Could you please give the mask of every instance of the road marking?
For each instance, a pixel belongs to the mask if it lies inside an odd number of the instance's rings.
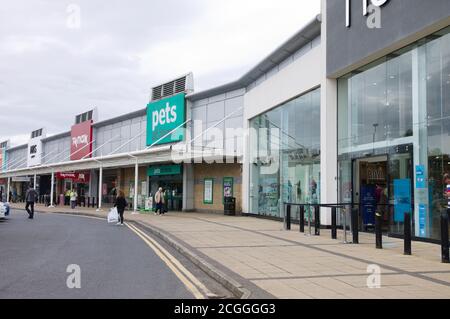
[[[136,227],[127,223],[124,224],[140,237],[158,256],[162,260],[166,263],[166,264],[172,271],[182,282],[187,288],[194,295],[196,299],[205,299],[205,295],[208,295],[209,293],[208,289],[190,272],[174,257],[166,250],[153,239],[149,236]],[[202,290],[203,294],[199,291]]]

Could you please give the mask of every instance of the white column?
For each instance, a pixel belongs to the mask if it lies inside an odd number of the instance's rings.
[[[54,190],[54,171],[52,171],[51,178],[51,184],[50,201],[50,207],[53,208],[54,206],[53,198]]]
[[[320,188],[320,202],[333,204],[337,202],[337,121],[337,80],[327,78],[326,62],[327,58],[326,42],[327,37],[326,16],[326,1],[322,0],[322,38],[321,42],[322,50],[322,66],[323,64],[321,91],[321,120],[320,124],[321,128],[321,160],[320,171],[321,175]],[[321,208],[321,221],[323,225],[331,225],[331,209],[327,209]]]
[[[7,198],[6,196],[7,200],[5,201],[10,202],[10,187],[11,179],[12,178],[8,177],[7,186]]]
[[[33,186],[36,191],[37,185],[37,176],[38,175],[34,174],[34,179]]]
[[[137,214],[138,196],[138,186],[139,168],[138,161],[136,158],[135,169],[135,178],[134,195],[134,209],[133,214]]]
[[[98,207],[97,211],[101,211],[102,203],[102,186],[103,172],[103,168],[104,167],[100,166],[99,173],[99,177],[98,182],[99,186],[98,193]]]
[[[194,200],[194,168],[193,164],[189,163],[184,163],[183,166],[183,191],[182,210],[185,212],[193,211],[195,209]]]

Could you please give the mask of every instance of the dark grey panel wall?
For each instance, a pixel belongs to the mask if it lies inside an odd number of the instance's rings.
[[[351,0],[351,27],[347,28],[345,24],[346,20],[346,0],[327,0],[327,76],[332,76],[372,55],[386,48],[393,46],[403,40],[445,20],[450,16],[450,0],[390,0],[381,10],[382,29],[368,29],[367,24],[367,17],[363,16],[363,0]]]

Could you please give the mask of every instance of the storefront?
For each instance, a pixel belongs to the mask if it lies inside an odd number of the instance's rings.
[[[148,184],[149,193],[148,196],[153,198],[153,197],[160,187],[163,189],[168,210],[173,211],[182,211],[183,205],[183,167],[179,164],[170,164],[166,165],[150,166],[148,169],[148,175],[149,179]]]
[[[254,118],[250,120],[250,211],[265,216],[282,217],[283,203],[320,203],[320,89],[315,89]]]
[[[89,193],[90,181],[90,172],[66,172],[62,173],[56,173],[57,187],[58,191],[57,192],[58,199],[55,203],[62,205],[70,205],[70,199],[66,196],[68,191],[74,190],[78,196],[77,200],[78,200],[80,204],[86,205],[86,201]]]
[[[443,0],[425,2],[417,0],[384,1],[383,5],[372,7],[371,14],[358,14],[364,12],[363,3],[356,1],[346,8],[344,1],[326,1],[327,78],[336,79],[337,111],[338,201],[351,204],[359,210],[360,229],[371,231],[374,226],[376,213],[383,215],[383,228],[386,233],[395,236],[403,236],[404,213],[412,213],[413,234],[417,239],[436,240],[440,239],[440,216],[447,208],[448,204],[445,193],[444,175],[450,172],[450,54],[450,2]],[[345,18],[345,10],[352,13]]]

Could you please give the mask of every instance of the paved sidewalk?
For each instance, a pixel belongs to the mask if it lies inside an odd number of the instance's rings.
[[[413,242],[413,256],[403,256],[403,240],[384,238],[384,250],[376,250],[374,246],[374,237],[369,234],[360,234],[361,245],[343,245],[343,232],[338,232],[338,240],[331,240],[330,231],[322,230],[320,237],[309,237],[299,233],[295,226],[291,232],[284,231],[282,223],[273,221],[249,217],[233,217],[209,214],[189,213],[170,213],[164,217],[145,214],[133,215],[126,213],[125,219],[139,221],[165,232],[202,256],[206,256],[216,264],[233,273],[235,279],[243,284],[248,283],[255,285],[278,298],[371,298],[413,298],[418,299],[441,298],[450,299],[450,265],[440,263],[440,246],[426,243]],[[369,265],[378,265],[381,269],[381,289],[371,289],[367,287]],[[92,209],[78,208],[75,212],[88,214],[106,218],[107,211],[97,212]],[[74,212],[69,209],[59,207],[50,209],[38,206],[37,211]]]

